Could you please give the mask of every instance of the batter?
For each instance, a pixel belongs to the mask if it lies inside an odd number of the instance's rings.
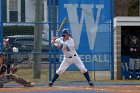
[[[94,86],[90,79],[88,72],[80,58],[77,53],[74,47],[74,41],[70,36],[69,29],[63,29],[62,32],[62,37],[61,37],[57,39],[55,38],[57,37],[53,37],[52,40],[52,44],[56,46],[58,48],[62,50],[64,54],[64,57],[62,63],[61,63],[59,68],[57,69],[56,73],[53,78],[52,81],[47,85],[51,87],[52,87],[54,83],[57,79],[59,76],[60,75],[72,64],[75,64],[80,70],[84,75],[86,79],[88,82],[89,86],[93,87]]]

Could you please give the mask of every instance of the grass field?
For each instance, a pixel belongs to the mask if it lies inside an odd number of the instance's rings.
[[[48,76],[49,78],[48,65],[43,65],[41,69],[41,78],[39,79],[33,79],[33,69],[26,64],[26,65],[23,66],[22,64],[22,67],[18,70],[17,75],[18,75],[23,78],[30,81],[34,82],[36,84],[47,84],[49,81]],[[65,71],[59,78],[57,83],[63,83],[76,81],[77,82],[81,82],[86,81],[83,75],[80,71]],[[107,82],[116,82],[117,81],[112,80],[110,80],[110,76],[109,72],[105,71],[99,71],[97,72],[96,70],[95,74],[93,71],[90,71],[89,73],[91,77],[92,81]],[[117,80],[118,83],[119,82],[140,82],[140,80]],[[52,70],[52,74],[53,76],[53,72]],[[12,81],[11,83],[13,83]]]
[[[32,67],[29,67],[28,64],[23,64],[25,65],[19,65],[22,67],[17,71],[17,75],[18,75],[27,80],[32,81],[38,84],[45,84],[49,82],[49,72],[48,65],[43,64],[41,67],[41,78],[39,79],[33,79],[33,71]],[[80,71],[66,71],[59,77],[58,81],[85,81],[85,77],[83,75]],[[94,71],[89,71],[90,76],[93,81],[99,81],[99,80],[103,81],[110,80],[110,72],[108,71],[98,71],[97,73],[97,70],[94,74]],[[54,74],[53,70],[52,72],[52,76]]]

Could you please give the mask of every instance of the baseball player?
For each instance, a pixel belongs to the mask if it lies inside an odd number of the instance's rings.
[[[27,81],[23,79],[14,73],[18,72],[17,71],[17,67],[15,66],[11,66],[10,71],[11,72],[7,74],[6,72],[7,70],[7,65],[4,63],[6,63],[6,59],[5,55],[2,54],[4,53],[0,53],[0,87],[1,89],[4,85],[4,84],[9,82],[14,81],[17,83],[22,85],[26,87],[33,87],[34,86],[33,83]]]
[[[89,75],[86,68],[85,67],[83,63],[77,53],[74,47],[74,41],[70,36],[69,29],[63,29],[62,32],[62,37],[61,37],[57,39],[55,38],[57,37],[53,37],[52,40],[52,44],[56,46],[58,48],[62,50],[64,54],[64,57],[62,63],[61,63],[59,68],[57,69],[56,73],[53,78],[51,82],[49,82],[48,86],[52,87],[54,83],[59,76],[60,75],[72,64],[75,64],[80,70],[84,75],[86,79],[87,80],[90,87],[93,87],[94,86],[90,79]]]
[[[10,72],[11,65],[13,62],[11,55],[12,52],[13,54],[13,49],[11,47],[9,43],[9,38],[6,38],[4,41],[4,48],[3,53],[5,54],[6,60],[7,60],[5,64],[6,64],[7,68],[7,74],[11,73]]]
[[[140,63],[139,54],[140,56],[139,45],[137,44],[137,40],[136,36],[133,36],[131,40],[132,40],[132,41],[129,46],[130,55],[129,66],[129,79],[132,79],[132,75],[134,71],[135,70],[136,70],[136,78],[139,79],[140,79],[139,73],[140,69]],[[135,68],[136,69],[134,69],[134,68]]]

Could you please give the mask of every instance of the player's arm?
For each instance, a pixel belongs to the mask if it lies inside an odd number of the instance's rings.
[[[71,49],[69,48],[74,48],[74,43],[73,38],[72,40],[63,44],[63,46],[61,46],[63,51],[64,50],[70,51]]]
[[[54,43],[54,44],[57,48],[62,49],[63,45],[63,44]]]
[[[69,46],[65,44],[66,43],[61,44],[54,42],[53,45],[60,49],[64,50],[69,47]]]
[[[56,47],[61,49],[63,46],[63,44],[60,44],[58,43],[59,39],[60,38],[56,39],[56,37],[53,37],[51,42],[52,44],[52,45],[56,46]]]
[[[1,64],[0,67],[0,75],[4,74],[6,72],[7,66],[5,64]]]
[[[56,40],[56,37],[53,37],[51,41],[51,42],[53,46]]]
[[[132,52],[133,50],[132,44],[129,44],[129,51]]]

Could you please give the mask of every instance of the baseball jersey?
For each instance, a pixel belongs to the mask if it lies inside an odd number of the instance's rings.
[[[139,46],[140,45],[131,43],[129,46],[129,48],[132,48],[137,50],[135,51],[130,51],[130,57],[133,58],[139,58],[140,55]]]
[[[76,54],[76,51],[74,47],[74,41],[70,36],[68,40],[64,41],[63,42],[63,37],[61,37],[57,39],[54,41],[58,44],[62,45],[62,50],[64,54],[65,57],[67,57],[65,58],[70,57]]]

